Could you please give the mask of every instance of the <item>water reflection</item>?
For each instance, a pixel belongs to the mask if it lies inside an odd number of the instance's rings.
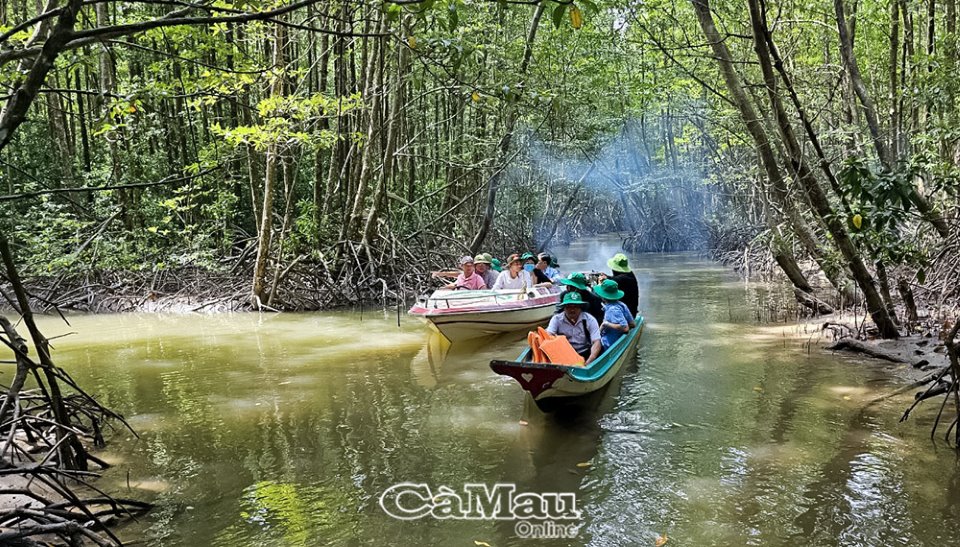
[[[960,486],[953,452],[931,447],[921,426],[935,409],[920,408],[915,423],[897,426],[902,400],[892,399],[864,409],[865,402],[893,387],[886,368],[850,364],[839,356],[802,351],[795,326],[757,322],[784,318],[775,308],[784,293],[762,284],[742,283],[724,269],[689,255],[631,256],[641,286],[641,305],[648,319],[636,363],[577,411],[544,416],[512,380],[491,374],[488,360],[518,355],[522,337],[485,339],[454,346],[431,336],[420,322],[403,320],[398,328],[393,312],[201,316],[105,316],[76,318],[70,328],[50,320],[43,326],[50,337],[70,329],[81,334],[57,341],[57,360],[98,396],[128,416],[142,437],[116,434],[103,455],[121,464],[107,473],[100,485],[122,496],[155,499],[159,509],[121,533],[150,545],[185,546],[410,544],[415,545],[650,545],[665,532],[673,545],[849,545],[946,544],[960,507]],[[516,483],[520,491],[575,491],[586,518],[580,536],[571,540],[521,541],[510,522],[426,520],[406,523],[389,518],[377,506],[380,493],[401,480],[461,488],[464,483]],[[606,238],[558,251],[564,270],[601,268],[618,247]]]

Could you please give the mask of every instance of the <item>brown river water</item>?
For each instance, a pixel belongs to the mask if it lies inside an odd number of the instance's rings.
[[[665,534],[668,546],[803,545],[956,545],[960,540],[960,480],[956,452],[927,438],[937,403],[922,406],[906,424],[897,421],[911,394],[867,406],[868,401],[903,385],[890,366],[816,349],[816,327],[763,320],[787,298],[780,287],[744,282],[728,270],[692,255],[631,255],[641,286],[641,307],[648,320],[636,358],[604,392],[577,411],[543,416],[512,380],[495,376],[487,367],[491,358],[516,357],[523,344],[514,336],[447,348],[416,320],[393,310],[339,311],[310,314],[114,315],[72,317],[70,327],[51,317],[40,323],[47,336],[78,333],[55,341],[54,359],[103,402],[128,417],[140,438],[119,429],[100,456],[114,463],[98,484],[115,495],[155,501],[158,509],[118,532],[136,544],[164,546],[464,545],[469,546],[652,545]],[[516,484],[516,492],[573,492],[580,515],[573,538],[525,539],[515,520],[394,519],[379,504],[382,492],[403,481],[462,491],[464,484]],[[598,238],[579,242],[558,252],[562,270],[605,268],[605,258],[618,251],[617,240]]]

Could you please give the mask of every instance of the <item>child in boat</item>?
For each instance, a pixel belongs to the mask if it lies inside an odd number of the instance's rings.
[[[602,346],[604,350],[610,347],[622,336],[635,326],[634,322],[627,305],[620,301],[624,297],[624,292],[620,290],[616,282],[611,279],[607,279],[593,288],[594,292],[604,301],[604,318],[600,326]]]

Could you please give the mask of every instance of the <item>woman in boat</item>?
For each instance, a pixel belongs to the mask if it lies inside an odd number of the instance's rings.
[[[636,277],[629,266],[627,257],[623,253],[619,253],[607,261],[608,265],[613,272],[612,279],[624,293],[622,301],[626,305],[630,312],[630,317],[635,317],[638,311],[639,295],[638,283]],[[599,278],[601,282],[609,277],[602,273]]]
[[[588,365],[599,356],[602,350],[601,334],[597,321],[589,313],[583,313],[588,303],[575,291],[568,291],[564,294],[560,305],[563,310],[553,316],[546,330],[552,335],[564,335],[575,351],[585,359],[584,365]]]
[[[607,279],[593,288],[594,292],[603,300],[604,316],[600,326],[602,345],[604,350],[610,347],[622,336],[635,326],[634,321],[626,304],[620,301],[624,295],[624,291],[620,290],[616,282],[611,279]]]
[[[485,283],[488,288],[493,287],[498,277],[498,273],[492,270],[490,258],[485,254],[481,253],[474,258],[475,270],[478,275],[482,277]]]
[[[523,269],[523,261],[519,254],[511,254],[507,261],[507,268],[500,273],[493,287],[494,290],[511,289],[519,289],[526,290],[531,288],[537,283],[531,274]]]
[[[537,258],[531,253],[527,252],[522,255],[521,258],[524,270],[533,275],[537,283],[552,283],[543,271],[537,268]]]
[[[461,272],[453,283],[443,288],[449,289],[457,289],[478,290],[487,289],[484,279],[476,273],[474,265],[474,259],[469,256],[463,256],[460,260]]]
[[[559,283],[567,286],[567,291],[576,291],[588,304],[587,310],[589,314],[595,318],[599,323],[603,321],[604,313],[602,300],[594,294],[589,285],[585,274],[579,272],[575,272],[568,275],[568,277],[560,280]]]

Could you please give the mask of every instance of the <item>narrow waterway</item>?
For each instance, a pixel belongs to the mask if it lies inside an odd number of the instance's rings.
[[[118,315],[73,317],[70,326],[46,317],[41,326],[48,336],[78,333],[55,341],[55,360],[107,405],[126,415],[141,437],[119,430],[100,456],[116,464],[98,484],[118,496],[154,500],[158,510],[121,530],[124,537],[159,546],[466,545],[651,545],[664,534],[672,545],[945,545],[955,541],[960,507],[960,480],[955,452],[926,437],[936,405],[923,406],[905,425],[897,422],[909,395],[867,407],[867,402],[900,386],[889,367],[806,348],[816,329],[772,321],[785,297],[777,287],[744,282],[725,269],[691,255],[637,255],[630,258],[641,281],[641,305],[648,322],[636,359],[592,406],[560,416],[543,416],[513,381],[495,376],[486,365],[492,357],[516,356],[523,343],[501,339],[450,348],[432,337],[421,323],[392,311],[262,315]],[[518,538],[514,521],[398,519],[386,515],[378,503],[382,491],[402,481],[461,489],[465,483],[515,483],[524,492],[574,492],[583,515],[579,532],[573,539],[533,540]],[[605,258],[618,251],[617,241],[599,237],[560,251],[561,269],[605,269]]]

